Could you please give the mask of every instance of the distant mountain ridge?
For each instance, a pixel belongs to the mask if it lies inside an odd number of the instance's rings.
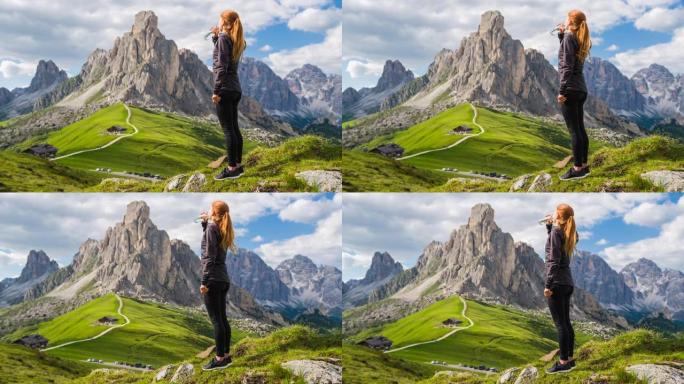
[[[37,66],[36,71],[29,86],[25,88],[16,88],[11,91],[3,87],[0,87],[0,120],[15,117],[22,114],[29,113],[40,108],[40,99],[51,92],[68,79],[67,73],[61,69],[51,60],[40,60]]]
[[[363,88],[357,91],[353,88],[346,88],[342,95],[342,101],[343,111],[347,119],[361,117],[379,111],[386,99],[401,89],[406,84],[410,82],[414,79],[414,74],[409,70],[405,68],[399,60],[387,60],[384,65],[382,73],[375,87],[369,88]]]
[[[370,292],[377,288],[382,286],[395,276],[404,271],[403,267],[400,262],[395,262],[391,255],[387,252],[375,252],[373,256],[370,268],[367,271],[363,279],[358,280],[352,279],[343,284],[343,301],[345,308],[362,305],[368,302]]]
[[[13,278],[6,278],[0,281],[0,307],[16,304],[23,301],[27,292],[47,279],[51,274],[59,269],[57,262],[53,260],[42,250],[31,250],[28,255],[26,263],[21,272],[20,276]]]

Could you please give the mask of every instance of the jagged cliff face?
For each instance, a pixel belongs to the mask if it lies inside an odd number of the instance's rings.
[[[317,266],[312,260],[305,256],[297,255],[292,258],[284,261],[275,269],[279,276],[281,281],[290,289],[290,304],[303,307],[320,307],[326,313],[330,311],[338,312],[341,307],[342,295],[342,274],[340,270],[334,267],[325,265]]]
[[[405,68],[399,60],[387,60],[384,65],[382,74],[374,88],[363,88],[357,91],[352,88],[348,88],[343,92],[342,102],[343,110],[346,117],[360,117],[377,112],[390,96],[397,92],[406,84],[410,82],[414,79],[414,74],[409,70]]]
[[[636,262],[628,264],[620,273],[627,286],[634,291],[635,297],[634,301],[636,305],[645,310],[654,311],[661,311],[666,310],[671,312],[674,319],[680,320],[684,320],[684,273],[670,269],[662,269],[656,265],[653,261],[642,258]]]
[[[25,88],[16,88],[11,91],[5,88],[0,88],[0,118],[9,118],[28,113],[40,108],[39,100],[45,95],[51,92],[68,78],[67,73],[59,68],[52,60],[40,60],[37,66],[35,74],[29,86]]]
[[[388,282],[395,276],[403,272],[403,267],[400,262],[395,262],[391,255],[386,252],[375,252],[372,259],[371,265],[363,279],[357,280],[350,280],[343,285],[343,303],[346,308],[362,305],[368,302],[369,295],[373,290],[382,286]]]
[[[27,257],[27,261],[18,278],[7,278],[0,281],[0,307],[18,303],[24,300],[25,294],[48,278],[54,272],[58,270],[58,265],[56,261],[50,259],[44,251],[40,250],[31,250]]]
[[[289,112],[294,112],[298,110],[299,106],[299,101],[297,97],[290,89],[288,82],[275,74],[268,65],[256,59],[248,57],[244,57],[240,63],[238,71],[243,93],[248,95],[256,100],[268,111]]]
[[[336,120],[340,118],[342,107],[342,79],[340,75],[336,74],[327,75],[319,68],[310,64],[305,65],[292,71],[285,77],[290,89],[299,99],[302,105],[313,114],[318,116],[329,117]]]
[[[646,106],[646,100],[630,79],[625,76],[610,62],[596,57],[591,57],[586,60],[584,68],[584,74],[589,93],[604,101],[612,110],[621,111],[625,114],[643,113]]]
[[[631,307],[633,305],[634,295],[631,289],[626,285],[621,276],[616,272],[599,256],[586,252],[577,252],[573,257],[571,261],[571,268],[574,280],[576,285],[591,293],[604,307],[616,309]]]
[[[680,75],[675,76],[666,67],[656,64],[652,64],[647,68],[641,69],[633,75],[632,80],[636,88],[643,96],[647,101],[649,106],[662,116],[668,118],[674,118],[678,120],[680,124],[684,124],[684,76]]]
[[[278,273],[270,267],[255,253],[245,249],[240,248],[236,254],[228,256],[228,271],[231,281],[250,292],[254,298],[260,301],[271,302],[287,302],[289,299],[289,289],[280,279]]]

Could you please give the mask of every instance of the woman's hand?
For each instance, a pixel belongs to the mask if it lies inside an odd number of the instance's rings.
[[[544,296],[547,297],[547,298],[552,296],[553,294],[553,293],[550,289],[546,288],[544,290]]]
[[[204,285],[201,285],[200,288],[200,293],[204,295],[205,294],[208,292],[208,287]]]
[[[221,100],[221,97],[217,95],[212,95],[212,101],[214,104],[218,104]]]
[[[559,94],[557,97],[557,99],[558,103],[563,104],[564,104],[567,99],[565,96]]]
[[[214,36],[218,36],[219,32],[219,27],[217,26],[213,26],[210,31],[211,31],[211,32]]]
[[[208,221],[209,217],[208,213],[205,211],[204,211],[200,213],[200,219],[204,222]]]

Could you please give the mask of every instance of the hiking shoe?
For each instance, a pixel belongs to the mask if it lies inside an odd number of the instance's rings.
[[[586,175],[590,175],[590,167],[588,164],[585,168],[584,166],[584,170],[586,173]]]
[[[241,166],[231,171],[227,168],[224,168],[224,170],[216,176],[214,178],[215,180],[234,179],[238,178],[243,174],[244,170]]]
[[[571,360],[569,360],[568,364],[573,368],[575,368],[576,364],[574,359],[572,357]]]
[[[220,361],[219,361],[214,358],[212,358],[210,362],[207,364],[203,366],[203,370],[207,371],[212,370],[223,369],[228,367],[232,364],[232,360],[230,356],[226,356]]]
[[[586,177],[589,173],[588,168],[584,168],[578,171],[573,167],[571,167],[564,175],[560,176],[560,180],[566,181],[569,180],[580,179]]]
[[[557,373],[568,372],[575,368],[574,367],[571,361],[565,364],[561,364],[559,361],[555,362],[553,366],[547,369],[546,372],[548,374],[553,374]]]

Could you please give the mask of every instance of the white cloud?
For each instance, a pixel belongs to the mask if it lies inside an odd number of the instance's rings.
[[[288,21],[288,28],[295,30],[300,30],[310,32],[322,32],[332,28],[340,22],[342,10],[338,8],[318,9],[312,8],[308,8],[297,14]]]
[[[338,209],[325,218],[319,221],[313,233],[298,236],[285,240],[271,242],[260,245],[256,250],[268,264],[274,267],[283,261],[299,254],[307,256],[314,260],[319,264],[326,264],[340,267],[341,263],[340,257],[342,249],[342,210]]]
[[[607,239],[603,238],[601,239],[599,239],[595,244],[599,246],[607,245],[610,242]]]
[[[650,64],[657,63],[663,65],[675,73],[684,73],[684,51],[682,48],[684,45],[684,27],[681,27],[674,31],[671,41],[653,45],[640,49],[633,49],[618,53],[611,60],[626,76],[630,76],[640,69],[648,67]]]
[[[663,32],[669,32],[683,25],[684,25],[684,8],[681,7],[672,9],[660,7],[651,9],[639,17],[635,22],[635,26],[640,29]]]
[[[625,223],[648,227],[658,227],[679,215],[684,213],[684,197],[681,197],[677,203],[668,202],[660,204],[652,202],[645,202],[635,207],[625,214],[624,219]]]
[[[339,25],[326,31],[324,42],[311,44],[294,49],[284,50],[274,52],[268,55],[265,61],[275,72],[281,76],[285,76],[289,72],[306,64],[312,64],[317,66],[327,73],[340,74],[340,67],[342,36],[342,27],[340,23]]]
[[[337,194],[333,199],[327,199],[327,198],[315,200],[311,199],[299,199],[294,201],[280,211],[279,216],[281,220],[303,223],[314,223],[327,216],[341,205],[341,195]]]
[[[610,46],[605,49],[608,51],[609,51],[613,52],[619,50],[619,46],[615,44],[611,44]]]
[[[346,70],[352,78],[356,78],[367,75],[371,75],[378,76],[382,74],[383,69],[384,65],[383,62],[379,62],[369,61],[364,62],[357,60],[349,60],[347,64]]]
[[[17,60],[0,60],[0,73],[3,78],[7,79],[12,78],[16,76],[30,76],[34,74],[36,70],[37,63],[33,62],[28,62]]]
[[[263,237],[260,235],[258,235],[256,236],[251,239],[252,242],[259,243],[264,241]]]
[[[267,44],[258,49],[263,52],[269,52],[273,49],[271,45]]]

